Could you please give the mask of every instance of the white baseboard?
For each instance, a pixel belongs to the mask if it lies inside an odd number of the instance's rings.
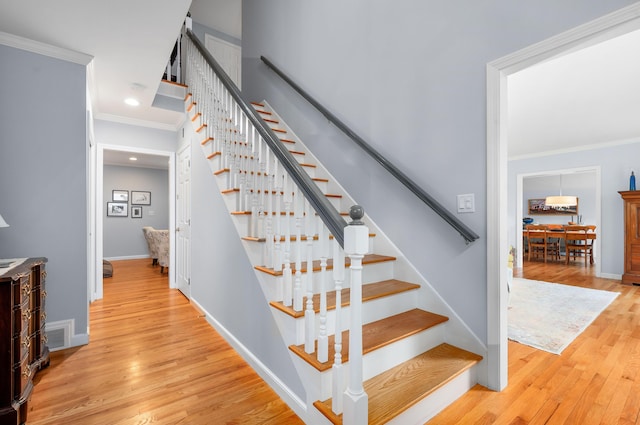
[[[152,258],[148,255],[133,255],[131,256],[123,256],[107,257],[103,258],[108,261],[126,260],[137,259]]]
[[[198,310],[203,313],[207,321],[241,356],[258,374],[285,402],[303,421],[307,416],[307,407],[305,402],[286,385],[263,363],[237,339],[196,301],[192,297],[191,301]]]
[[[605,273],[601,273],[600,277],[603,278],[620,280],[622,279],[622,275],[618,274]]]
[[[78,346],[89,344],[89,334],[75,334],[75,319],[68,319],[66,320],[51,322],[47,322],[45,325],[45,330],[48,340],[48,346],[51,352]]]

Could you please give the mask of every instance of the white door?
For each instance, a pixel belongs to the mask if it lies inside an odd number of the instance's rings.
[[[239,46],[230,43],[210,35],[211,34],[205,34],[205,46],[215,59],[238,87],[241,88],[241,50]]]
[[[188,145],[178,153],[176,201],[176,284],[179,290],[188,298],[190,298],[190,223],[191,216],[190,179],[190,146]]]

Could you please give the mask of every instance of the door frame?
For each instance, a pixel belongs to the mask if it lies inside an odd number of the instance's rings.
[[[95,187],[93,188],[95,195],[95,210],[90,213],[95,215],[96,234],[95,241],[95,257],[93,263],[95,266],[95,273],[93,282],[89,281],[89,296],[90,302],[103,298],[103,277],[102,273],[103,247],[103,208],[104,202],[103,198],[104,172],[104,151],[109,150],[164,156],[168,158],[169,198],[169,229],[170,251],[170,259],[168,275],[170,288],[175,288],[176,284],[175,275],[175,152],[157,150],[135,147],[116,145],[103,144],[97,143],[95,175]]]
[[[174,267],[175,273],[175,287],[179,290],[189,299],[191,299],[190,283],[191,269],[191,231],[190,227],[191,217],[191,208],[192,204],[191,200],[191,181],[192,177],[191,168],[191,160],[192,148],[191,144],[185,144],[176,152],[176,168],[178,168],[178,163],[183,152],[188,152],[189,172],[189,193],[188,200],[189,204],[188,208],[189,214],[188,221],[189,219],[189,243],[187,265],[183,267],[187,269],[188,276],[187,293],[183,292],[178,282],[178,264],[179,259],[178,250],[179,250],[177,242],[178,234],[182,234],[176,230],[175,234],[176,236],[176,249],[175,251],[176,267]],[[185,201],[177,198],[178,184],[180,171],[176,170],[176,213],[175,220],[177,226],[179,217],[178,209],[179,203]]]
[[[551,58],[593,45],[640,28],[640,3],[636,3],[570,30],[491,62],[487,64],[486,73],[487,99],[487,288],[487,368],[487,382],[490,389],[501,390],[505,388],[508,380],[507,291],[508,232],[507,209],[508,202],[507,177],[507,165],[508,161],[507,148],[507,76]]]

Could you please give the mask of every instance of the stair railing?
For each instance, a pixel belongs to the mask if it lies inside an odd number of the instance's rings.
[[[186,27],[183,39],[185,81],[190,90],[191,102],[187,109],[196,132],[203,137],[201,144],[209,159],[216,162],[221,173],[226,173],[226,190],[239,192],[234,206],[238,213],[250,216],[246,234],[266,241],[263,257],[267,266],[277,275],[282,276],[274,297],[285,305],[294,307],[297,312],[304,309],[305,325],[304,345],[306,353],[316,353],[319,362],[328,361],[328,339],[326,303],[326,290],[334,286],[339,301],[344,278],[345,254],[351,258],[351,322],[349,337],[350,378],[345,386],[342,382],[342,325],[339,302],[336,308],[335,332],[332,399],[334,413],[341,414],[344,405],[344,424],[367,424],[367,396],[363,389],[361,268],[363,256],[368,252],[368,230],[360,220],[363,214],[361,207],[355,208],[356,215],[352,214],[352,225],[348,226],[345,221],[254,108],[243,97],[239,90],[190,29]],[[316,248],[320,252],[319,276],[314,276],[314,238],[319,238]],[[316,324],[313,294],[320,293],[320,315]],[[334,244],[332,263],[333,279],[327,272],[330,243]],[[295,227],[295,240],[289,229],[293,218]],[[316,338],[316,326],[319,334]]]
[[[261,60],[281,78],[286,82],[331,122],[358,145],[368,154],[420,199],[433,210],[462,236],[467,244],[478,239],[480,237],[461,221],[445,208],[434,198],[426,192],[404,173],[357,134],[326,108],[315,99],[269,60],[261,55]]]

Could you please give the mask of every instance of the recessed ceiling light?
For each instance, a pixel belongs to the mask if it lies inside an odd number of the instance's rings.
[[[126,98],[124,102],[129,105],[132,106],[139,106],[140,104],[140,103],[137,99],[133,98]]]
[[[129,157],[129,160],[132,161],[137,161],[137,157]]]

